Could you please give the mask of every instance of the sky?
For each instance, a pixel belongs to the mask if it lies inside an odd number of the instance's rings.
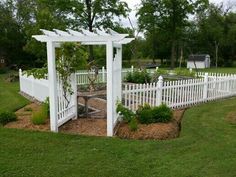
[[[142,0],[122,0],[126,2],[127,2],[129,6],[132,10],[129,15],[130,18],[132,23],[136,28],[137,25],[137,20],[135,16],[136,12],[136,10],[141,1]],[[236,3],[236,0],[209,0],[211,4],[212,3],[217,3],[226,2],[230,1],[232,3]],[[130,27],[130,23],[128,19],[126,18],[127,19],[122,19],[122,22],[124,26]]]

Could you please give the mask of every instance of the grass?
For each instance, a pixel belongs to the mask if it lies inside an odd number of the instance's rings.
[[[25,98],[18,94],[19,90],[19,82],[10,83],[5,80],[9,73],[7,74],[0,74],[0,112],[5,111],[15,111],[20,108],[29,103]]]
[[[123,140],[116,138],[103,138],[61,134],[25,131],[12,129],[8,129],[0,127],[0,176],[3,177],[47,177],[54,176],[58,177],[62,176],[101,177],[154,177],[158,176],[165,177],[173,176],[182,177],[236,177],[236,125],[229,124],[225,119],[226,115],[231,111],[235,111],[236,103],[236,98],[232,99],[209,103],[192,108],[186,111],[183,120],[181,136],[177,139],[165,141],[143,141]],[[6,83],[1,74],[0,79],[0,110],[14,110],[22,106],[28,102],[18,94],[18,83]]]
[[[228,67],[224,68],[220,67],[221,68],[213,68],[199,69],[198,71],[202,72],[206,72],[219,73],[230,73],[231,74],[236,73],[236,68],[234,67]]]
[[[181,135],[178,139],[166,141],[140,141],[122,140],[115,138],[100,138],[61,134],[33,132],[18,130],[0,128],[0,173],[2,177],[15,176],[19,177],[36,176],[42,177],[47,176],[58,176],[105,177],[128,177],[133,176],[137,177],[168,176],[188,177],[192,176],[217,177],[236,177],[236,125],[229,124],[224,119],[228,112],[235,110],[236,104],[236,98],[233,99],[210,103],[195,107],[187,110],[184,116]]]

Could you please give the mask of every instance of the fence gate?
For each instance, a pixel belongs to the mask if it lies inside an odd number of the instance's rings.
[[[68,121],[73,118],[77,118],[77,88],[75,74],[72,74],[69,80],[69,81],[71,84],[72,94],[65,91],[67,90],[63,89],[63,83],[62,79],[58,76],[57,77],[57,98],[58,102],[57,109],[57,127],[58,127],[62,125]]]

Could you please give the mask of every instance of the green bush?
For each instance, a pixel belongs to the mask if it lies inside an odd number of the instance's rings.
[[[15,113],[11,112],[4,112],[0,113],[0,124],[4,125],[10,122],[18,120],[17,119],[17,117]]]
[[[148,104],[144,104],[143,106],[139,106],[138,110],[136,112],[136,116],[140,123],[145,124],[147,124],[149,121],[150,123],[152,118],[151,115],[143,115],[146,113],[150,114],[151,106]]]
[[[49,106],[48,102],[44,102],[41,106],[39,111],[33,113],[31,120],[34,125],[40,125],[45,124],[47,119],[49,115]]]
[[[167,75],[168,74],[168,70],[164,69],[157,69],[156,72],[157,75]]]
[[[126,77],[125,80],[128,82],[143,84],[146,83],[150,83],[151,81],[151,77],[149,73],[145,70],[139,71],[140,70],[136,70],[133,72],[129,72]]]
[[[138,119],[141,124],[150,124],[154,122],[152,109],[145,109],[141,111],[140,114],[140,115]]]
[[[116,112],[120,114],[123,118],[124,121],[128,123],[132,120],[133,117],[134,119],[135,115],[132,111],[125,107],[120,103],[117,103],[117,105]]]
[[[162,123],[168,122],[172,119],[173,113],[172,111],[167,105],[163,104],[158,107],[154,107],[152,111],[154,122],[164,122]]]

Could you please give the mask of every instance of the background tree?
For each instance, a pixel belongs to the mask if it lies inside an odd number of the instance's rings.
[[[72,3],[73,10],[72,11],[73,17],[75,18],[73,24],[73,28],[77,28],[78,30],[81,26],[82,27],[89,30],[89,31],[93,32],[94,28],[100,28],[98,29],[105,28],[103,29],[109,28],[113,28],[113,30],[116,26],[120,26],[117,20],[120,16],[126,17],[129,10],[127,3],[124,2],[119,0],[73,0]],[[94,60],[93,47],[89,45],[89,52],[90,54],[89,59],[90,61]]]
[[[138,18],[139,27],[145,31],[151,33],[157,29],[168,36],[168,40],[171,46],[171,65],[172,69],[175,65],[176,57],[176,47],[178,43],[182,36],[183,30],[189,24],[188,21],[189,15],[194,15],[194,13],[204,8],[208,5],[208,0],[197,0],[193,1],[187,0],[160,0],[156,1],[150,0],[142,0],[141,6],[137,14]]]

